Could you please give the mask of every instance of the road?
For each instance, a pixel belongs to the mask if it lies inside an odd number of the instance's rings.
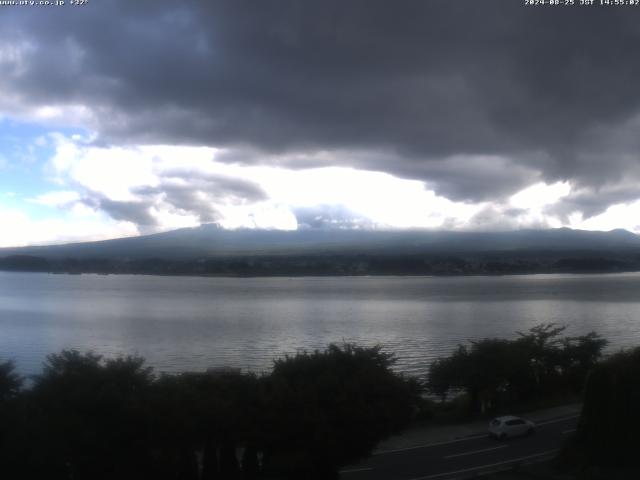
[[[341,480],[450,480],[456,478],[468,478],[477,473],[495,471],[513,464],[531,462],[551,457],[560,447],[569,434],[575,430],[578,416],[572,416],[538,423],[536,434],[526,437],[514,438],[500,441],[489,438],[485,434],[468,437],[452,441],[435,443],[409,448],[376,453],[364,462],[341,471]]]

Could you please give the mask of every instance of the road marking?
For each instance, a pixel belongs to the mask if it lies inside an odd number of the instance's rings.
[[[479,453],[495,450],[503,448],[505,448],[509,445],[500,445],[500,446],[482,449],[473,451],[456,454],[450,455],[443,457],[446,459],[454,458]]]
[[[570,430],[561,431],[562,435],[565,435],[576,431],[576,429],[568,429]]]
[[[430,443],[409,447],[374,452],[372,456],[401,452],[430,447],[444,445],[486,437],[488,434],[476,434],[452,440],[443,441]],[[573,416],[563,417],[557,419],[536,423],[537,426],[545,425],[559,422],[576,418],[577,418],[581,415],[571,415]]]
[[[373,453],[372,456],[406,451],[417,449],[456,443],[464,441],[473,440],[480,438],[486,438],[488,434],[477,434],[469,436],[452,440],[431,443],[410,447],[394,449],[390,450],[380,451]]]
[[[370,467],[362,467],[364,468],[359,468],[340,470],[339,473],[341,474],[350,473],[354,473],[358,472],[369,471],[373,469]]]
[[[537,426],[545,425],[550,424],[572,419],[577,418],[581,415],[578,414],[574,415],[557,419],[537,423]]]
[[[557,452],[559,450],[548,450],[540,453],[527,456],[490,464],[483,465],[466,469],[430,475],[420,477],[416,477],[408,480],[426,480],[453,475],[475,471],[481,470],[493,467],[509,464],[544,456],[553,453]]]

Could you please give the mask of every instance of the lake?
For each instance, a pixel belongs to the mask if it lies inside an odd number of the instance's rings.
[[[0,272],[0,359],[15,359],[20,374],[38,373],[47,354],[66,348],[89,350],[105,355],[140,354],[158,371],[174,372],[229,366],[260,372],[270,370],[274,358],[303,349],[322,348],[332,342],[353,342],[367,346],[378,344],[398,355],[397,369],[412,374],[423,375],[434,358],[450,353],[458,343],[490,336],[511,337],[543,321],[567,325],[567,335],[579,335],[595,330],[610,341],[609,352],[620,347],[640,345],[640,273],[601,275],[538,275],[454,277],[363,277],[249,278],[170,277],[125,275],[63,275]]]

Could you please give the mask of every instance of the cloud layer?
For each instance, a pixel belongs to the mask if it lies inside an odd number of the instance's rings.
[[[222,149],[215,159],[219,162],[300,169],[335,166],[385,172],[400,178],[418,180],[440,197],[476,205],[491,204],[475,222],[490,227],[491,211],[509,220],[520,215],[503,206],[510,196],[533,184],[567,182],[573,190],[545,211],[568,222],[571,215],[597,216],[613,205],[631,204],[639,198],[640,97],[634,82],[640,75],[640,9],[587,7],[533,8],[508,0],[446,0],[391,2],[384,0],[268,1],[159,2],[114,0],[75,9],[4,9],[0,21],[0,111],[54,123],[75,123],[96,132],[94,147],[129,149],[141,145],[192,145]],[[115,191],[85,200],[90,207],[102,209],[115,219],[128,218],[140,226],[153,226],[158,217],[149,213],[160,200],[170,206],[174,214],[187,212],[199,221],[216,221],[221,215],[215,204],[235,205],[265,201],[267,196],[259,184],[222,176],[177,170],[140,182],[133,199]]]

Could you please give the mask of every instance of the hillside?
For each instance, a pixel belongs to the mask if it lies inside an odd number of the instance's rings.
[[[571,271],[621,271],[640,270],[640,237],[625,230],[601,232],[560,229],[499,232],[320,230],[283,231],[251,230],[224,230],[212,225],[142,236],[104,241],[59,245],[0,249],[0,269],[28,271],[240,275],[385,274],[453,274],[520,273]]]

